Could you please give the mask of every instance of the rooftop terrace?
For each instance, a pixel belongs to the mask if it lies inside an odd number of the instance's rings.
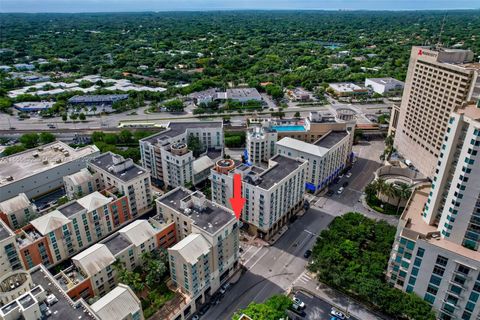
[[[282,180],[304,163],[305,162],[300,160],[289,158],[281,155],[277,155],[269,160],[276,162],[277,164],[273,166],[266,170],[260,175],[262,179],[258,185],[260,188],[268,190],[269,189]]]
[[[99,168],[103,170],[125,182],[127,182],[137,177],[146,173],[147,171],[143,168],[135,164],[129,159],[124,159],[120,156],[112,153],[111,152],[107,152],[93,159],[90,164]],[[116,169],[112,169],[115,167]]]
[[[332,131],[327,134],[323,136],[313,144],[317,146],[329,149],[336,145],[338,143],[348,135],[349,133],[345,131]]]

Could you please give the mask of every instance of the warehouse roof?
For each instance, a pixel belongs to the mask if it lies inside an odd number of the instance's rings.
[[[128,99],[129,95],[127,94],[113,94],[109,95],[88,95],[78,96],[78,95],[73,97],[68,100],[69,103],[111,103],[122,100]]]

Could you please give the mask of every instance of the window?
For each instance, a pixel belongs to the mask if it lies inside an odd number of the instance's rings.
[[[437,264],[441,266],[446,266],[448,262],[448,258],[446,258],[440,255],[439,254],[436,261],[436,265]]]
[[[438,286],[439,285],[440,285],[442,279],[439,277],[435,275],[432,275],[430,279],[430,283],[431,283]]]

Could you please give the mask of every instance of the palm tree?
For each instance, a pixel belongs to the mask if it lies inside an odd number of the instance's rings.
[[[397,215],[398,215],[400,207],[400,204],[402,200],[406,200],[409,199],[412,193],[412,187],[409,185],[405,183],[398,183],[396,186],[397,194],[398,198],[397,207]]]

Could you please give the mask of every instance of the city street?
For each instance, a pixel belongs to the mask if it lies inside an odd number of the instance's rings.
[[[247,271],[233,287],[227,291],[220,304],[211,307],[209,311],[202,317],[206,319],[230,319],[235,312],[246,307],[252,302],[262,302],[275,294],[283,293],[294,285],[307,288],[330,299],[334,299],[337,306],[346,306],[351,304],[351,310],[366,316],[361,319],[377,319],[366,308],[351,301],[343,295],[338,295],[321,288],[315,280],[305,274],[305,266],[307,262],[303,255],[307,249],[312,249],[317,236],[322,230],[326,229],[335,216],[339,216],[349,211],[358,211],[372,218],[383,219],[396,226],[398,219],[395,217],[387,216],[371,212],[364,208],[359,200],[363,187],[370,182],[376,169],[381,166],[379,156],[382,152],[384,147],[383,141],[370,141],[354,146],[354,150],[358,158],[351,171],[353,176],[348,179],[344,178],[334,187],[335,191],[345,181],[349,180],[349,185],[341,195],[335,194],[331,197],[313,197],[314,202],[309,210],[290,225],[288,230],[283,235],[272,247],[249,247],[242,253],[242,262]],[[330,319],[322,316],[331,309],[331,304],[323,302],[317,311],[310,314],[308,319]]]

